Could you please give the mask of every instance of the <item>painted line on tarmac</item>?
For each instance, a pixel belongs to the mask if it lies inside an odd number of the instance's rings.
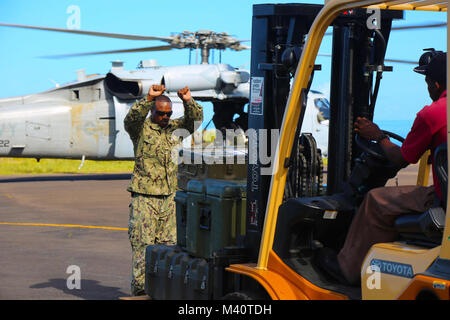
[[[54,227],[75,228],[81,228],[96,229],[115,230],[126,231],[129,229],[127,228],[110,227],[96,226],[75,225],[71,225],[51,224],[29,223],[16,223],[0,222],[0,225],[5,225],[26,226],[45,226]]]

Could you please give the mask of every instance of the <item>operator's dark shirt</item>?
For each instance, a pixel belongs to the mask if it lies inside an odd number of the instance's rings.
[[[431,150],[433,170],[433,180],[435,191],[440,198],[442,199],[440,186],[434,168],[434,161],[433,157],[435,149],[442,143],[447,142],[447,91],[444,91],[438,100],[427,106],[417,113],[415,120],[411,129],[401,147],[401,152],[405,160],[410,163],[417,163],[423,153],[430,149]]]

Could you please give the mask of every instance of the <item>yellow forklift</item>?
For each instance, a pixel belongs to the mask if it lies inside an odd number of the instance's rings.
[[[146,273],[145,292],[153,299],[199,300],[206,299],[246,300],[251,299],[293,300],[400,299],[450,299],[450,215],[444,215],[446,208],[439,208],[442,220],[433,224],[426,213],[408,217],[408,229],[399,219],[398,224],[400,236],[397,242],[376,244],[369,251],[362,266],[361,286],[348,286],[331,279],[318,268],[314,260],[320,248],[327,247],[337,250],[341,248],[354,215],[365,195],[370,189],[383,186],[401,169],[386,161],[376,147],[355,136],[353,130],[354,118],[361,116],[373,119],[377,94],[383,72],[391,72],[392,68],[383,64],[393,20],[402,19],[404,10],[447,11],[447,1],[431,0],[409,2],[401,0],[388,3],[376,1],[329,0],[324,5],[304,4],[262,4],[253,6],[250,96],[247,115],[241,114],[241,118],[249,119],[241,129],[256,132],[256,140],[249,140],[245,162],[179,166],[179,189],[175,198],[177,209],[177,246],[153,245],[146,248]],[[309,90],[315,73],[322,69],[315,62],[322,39],[328,27],[333,27],[333,39],[331,65],[330,110],[326,116],[329,123],[328,162],[325,187],[321,153],[312,135],[301,131]],[[434,155],[442,174],[442,189],[447,195],[447,148]],[[425,185],[430,172],[426,154],[421,160],[417,183]],[[367,22],[374,10],[379,10],[378,28],[368,28]],[[268,152],[274,161],[261,158],[267,150],[260,150],[264,138],[266,145],[277,145],[276,149]],[[278,142],[270,134],[259,135],[265,130],[280,131]],[[402,137],[386,131],[390,137],[403,141]],[[234,122],[228,129],[237,128]]]
[[[303,47],[282,121],[280,138],[275,157],[277,166],[274,175],[270,177],[270,184],[258,254],[256,263],[234,264],[227,268],[229,272],[254,280],[271,299],[441,299],[450,299],[450,214],[441,216],[441,221],[424,226],[425,213],[409,217],[409,222],[415,224],[417,228],[402,228],[402,221],[397,223],[400,233],[399,242],[374,244],[367,255],[361,269],[361,287],[350,287],[330,281],[314,267],[312,260],[314,250],[324,244],[339,249],[351,219],[351,213],[364,193],[362,189],[380,186],[398,170],[388,164],[380,170],[376,165],[363,168],[358,164],[370,162],[361,158],[373,152],[373,148],[359,141],[354,141],[351,124],[354,117],[363,115],[371,118],[370,100],[368,110],[357,109],[368,100],[353,89],[365,81],[358,69],[358,56],[366,57],[365,48],[355,46],[353,40],[358,34],[359,23],[343,24],[334,28],[334,39],[341,39],[333,45],[333,59],[347,62],[332,66],[332,82],[342,82],[337,92],[331,91],[331,105],[338,113],[330,116],[330,144],[328,167],[327,195],[314,197],[286,199],[286,185],[289,181],[289,171],[297,133],[296,128],[301,125],[305,99],[315,67],[314,63],[323,37],[328,27],[344,14],[351,15],[362,9],[380,9],[384,12],[402,10],[447,11],[448,1],[395,1],[391,2],[373,1],[329,0],[315,17]],[[436,154],[442,170],[442,189],[447,195],[447,148]],[[427,157],[421,158],[418,183],[425,183],[428,176]],[[248,290],[245,284],[231,296],[249,299],[256,291]],[[370,266],[383,263],[375,289]],[[384,71],[381,57],[371,66],[373,70]],[[379,37],[385,47],[388,39],[385,35]],[[352,96],[353,101],[347,100],[351,91],[358,96]],[[363,152],[353,156],[358,148]],[[382,23],[381,30],[389,28]],[[356,98],[357,104],[352,106]]]

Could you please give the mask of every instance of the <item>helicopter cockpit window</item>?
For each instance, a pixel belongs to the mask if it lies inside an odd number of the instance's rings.
[[[319,111],[318,115],[317,113],[318,122],[321,123],[324,121],[329,120],[330,114],[330,105],[328,100],[324,98],[318,98],[314,100],[314,103],[316,107]]]
[[[72,90],[72,92],[71,99],[74,100],[80,100],[79,90]]]

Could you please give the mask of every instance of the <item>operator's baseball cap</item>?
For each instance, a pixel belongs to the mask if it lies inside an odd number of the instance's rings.
[[[429,78],[440,83],[446,83],[446,71],[447,53],[440,51],[436,51],[433,49],[424,49],[427,51],[420,57],[419,62],[419,66],[414,68],[414,71],[429,77]]]

